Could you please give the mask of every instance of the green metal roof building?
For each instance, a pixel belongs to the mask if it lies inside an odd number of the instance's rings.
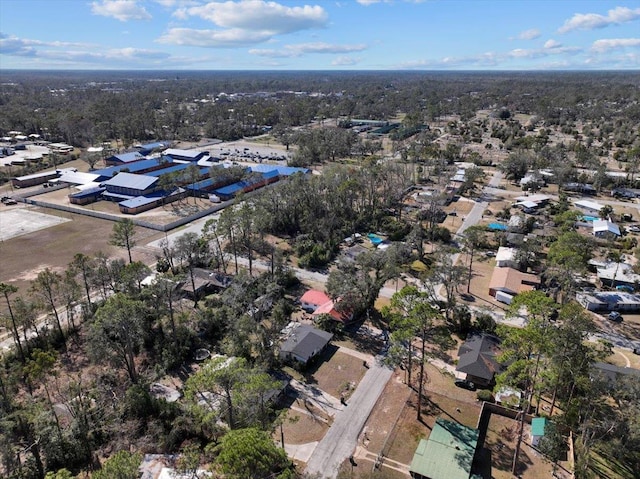
[[[545,434],[545,430],[547,423],[547,419],[543,417],[537,417],[532,419],[531,424],[531,441],[532,445],[537,447],[540,440]]]
[[[411,476],[415,479],[472,479],[471,470],[478,443],[479,431],[454,422],[438,418],[427,440],[422,439],[417,448],[410,466]]]

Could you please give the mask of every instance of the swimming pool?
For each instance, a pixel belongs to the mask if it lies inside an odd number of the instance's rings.
[[[384,241],[382,238],[372,233],[368,233],[367,236],[367,237],[373,245],[378,245]]]
[[[592,222],[600,219],[600,218],[592,216],[586,215],[584,215],[581,217],[583,221],[585,221]]]
[[[489,229],[494,230],[506,231],[507,229],[507,225],[500,223],[490,223],[488,226]]]

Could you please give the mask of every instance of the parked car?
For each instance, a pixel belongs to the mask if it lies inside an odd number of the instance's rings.
[[[617,287],[616,285],[616,290],[625,292],[632,293],[634,292],[634,288],[632,286],[628,285],[618,285]]]
[[[458,387],[472,391],[476,389],[475,385],[472,381],[461,379],[457,379],[454,384]]]
[[[622,315],[618,312],[616,311],[612,311],[614,312],[610,312],[607,316],[607,319],[614,322],[621,322],[623,318],[622,319]]]

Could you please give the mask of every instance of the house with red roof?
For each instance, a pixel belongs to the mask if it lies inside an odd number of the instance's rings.
[[[336,309],[336,303],[339,299],[335,302],[325,293],[318,290],[309,290],[300,298],[301,308],[308,312],[312,313],[314,317],[324,314],[328,315],[337,322],[347,323],[353,319],[353,313]]]
[[[312,289],[305,292],[303,296],[300,298],[301,308],[308,312],[313,312],[320,306],[326,303],[331,301],[331,298],[325,293],[321,291]]]

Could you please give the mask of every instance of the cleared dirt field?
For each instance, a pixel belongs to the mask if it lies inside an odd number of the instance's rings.
[[[466,296],[460,299],[464,303],[479,308],[486,307],[493,310],[499,309],[506,310],[507,305],[495,300],[495,298],[489,295],[489,286],[495,265],[495,260],[488,258],[481,253],[474,255],[472,267],[473,271],[470,289],[471,298]],[[462,254],[459,259],[458,264],[468,268],[469,258],[467,254]],[[462,286],[461,291],[466,291],[466,285]]]
[[[329,427],[328,420],[324,420],[324,418],[310,411],[303,412],[299,410],[305,407],[301,402],[296,400],[293,405],[296,409],[291,409],[287,410],[283,418],[282,431],[286,444],[305,444],[321,440],[326,433]],[[281,438],[280,428],[276,428],[273,435],[274,440],[279,443]]]
[[[0,256],[2,260],[0,267],[0,281],[14,284],[24,292],[38,273],[48,267],[56,271],[63,271],[72,260],[76,253],[94,255],[101,251],[109,257],[125,257],[127,252],[107,244],[113,227],[113,222],[90,217],[34,207],[22,207],[13,211],[20,211],[19,215],[28,210],[27,216],[34,213],[59,219],[60,223],[43,229],[5,240],[0,243]],[[140,247],[133,251],[134,260],[145,260],[154,259],[151,254]],[[142,244],[144,239],[159,233],[143,228],[137,228],[136,239]]]
[[[339,399],[343,394],[347,399],[355,389],[364,375],[366,371],[362,360],[339,351],[333,344],[323,353],[322,362],[317,369],[305,374],[306,384],[311,384],[316,386],[323,391]]]

